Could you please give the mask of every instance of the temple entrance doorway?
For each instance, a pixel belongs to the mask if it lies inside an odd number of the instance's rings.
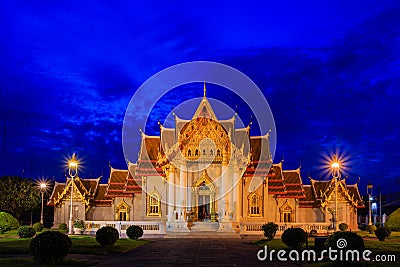
[[[193,217],[193,221],[208,221],[215,222],[215,191],[215,187],[211,179],[208,175],[206,171],[204,171],[201,176],[193,186],[192,189],[192,201],[194,208]]]
[[[211,197],[210,199],[211,192],[204,182],[199,188],[198,193],[199,191],[198,200],[198,220],[201,221],[206,220],[210,220],[211,218],[211,211],[210,207],[211,207],[210,203]]]

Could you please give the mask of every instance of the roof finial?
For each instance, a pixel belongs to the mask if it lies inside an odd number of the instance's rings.
[[[207,91],[206,87],[206,83],[204,80],[204,84],[203,95],[204,93],[203,97],[206,98],[206,89]]]

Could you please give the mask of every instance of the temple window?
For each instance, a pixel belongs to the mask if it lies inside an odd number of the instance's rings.
[[[213,150],[211,148],[210,153],[210,155],[213,156]]]
[[[288,223],[293,222],[295,221],[294,216],[294,209],[290,206],[288,202],[286,201],[282,206],[280,209],[281,217],[281,222],[285,222]]]
[[[203,155],[206,155],[206,151],[207,150],[203,149]]]
[[[199,152],[197,148],[195,151],[195,156],[198,156],[199,154]]]
[[[217,157],[221,156],[220,150],[218,148],[217,153]]]
[[[148,205],[147,216],[161,216],[161,209],[160,202],[161,198],[159,193],[157,191],[153,191],[148,197]]]
[[[116,217],[115,219],[119,221],[129,221],[129,214],[130,208],[128,204],[123,200],[122,200],[115,209],[116,213]]]
[[[189,149],[187,153],[188,156],[191,156],[191,150]]]
[[[261,207],[261,203],[260,198],[256,193],[253,193],[249,198],[249,215],[252,216],[260,216]]]

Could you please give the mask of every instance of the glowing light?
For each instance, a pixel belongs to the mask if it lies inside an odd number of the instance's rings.
[[[321,167],[323,175],[327,178],[331,177],[333,172],[334,172],[336,175],[339,171],[342,175],[349,171],[348,165],[349,166],[350,164],[349,157],[343,153],[339,152],[341,151],[336,150],[336,152],[331,152],[328,154],[323,154],[322,165]]]
[[[47,192],[50,188],[50,183],[47,179],[43,178],[40,178],[40,179],[36,181],[36,185],[39,191],[40,190],[42,192]]]
[[[62,166],[62,168],[66,168],[71,170],[74,171],[76,170],[83,171],[85,170],[85,162],[84,158],[80,155],[78,156],[74,153],[72,154],[67,154],[63,155]]]
[[[75,153],[74,153],[71,159],[68,163],[70,168],[76,168],[78,166],[78,162],[76,158]]]
[[[332,168],[335,169],[339,169],[340,167],[340,166],[339,162],[333,162],[331,165]]]

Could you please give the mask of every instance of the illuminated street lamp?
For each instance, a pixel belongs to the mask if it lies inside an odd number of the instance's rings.
[[[75,152],[70,160],[68,162],[68,173],[71,179],[71,186],[70,203],[70,207],[69,226],[69,230],[68,234],[73,234],[73,222],[74,224],[73,217],[73,197],[74,183],[74,179],[77,175],[78,167],[78,162],[76,159]]]
[[[44,222],[43,216],[44,204],[44,193],[46,192],[47,188],[47,183],[45,181],[41,181],[39,185],[41,194],[41,213],[40,222],[43,226]]]
[[[372,218],[371,201],[373,185],[370,180],[367,186],[367,190],[369,205],[369,214],[368,225],[372,225]]]
[[[333,216],[334,232],[338,231],[338,212],[337,214],[338,208],[338,195],[337,197],[338,191],[338,181],[340,178],[340,163],[335,154],[334,156],[331,163],[332,176],[334,180],[335,184],[335,206]]]

